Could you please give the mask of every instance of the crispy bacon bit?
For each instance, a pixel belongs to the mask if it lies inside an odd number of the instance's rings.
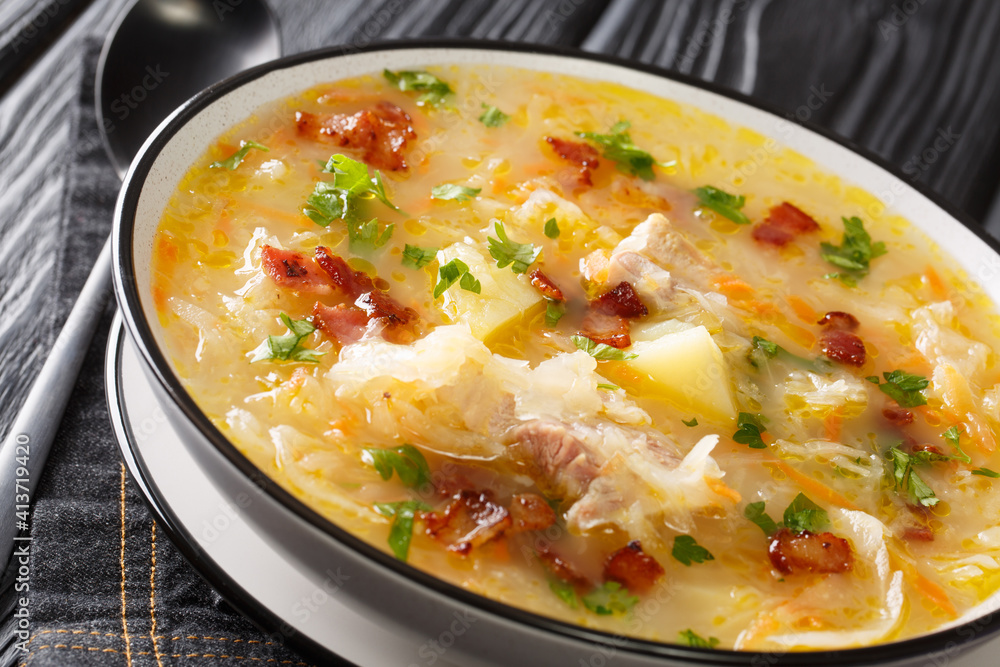
[[[356,342],[361,339],[366,330],[369,319],[365,313],[356,307],[340,304],[334,307],[329,307],[317,301],[313,309],[313,325],[320,330],[329,338],[342,346]]]
[[[529,277],[531,283],[542,295],[548,299],[561,302],[566,300],[563,293],[555,283],[539,269],[536,268],[530,272]]]
[[[335,255],[327,248],[319,245],[315,250],[316,260],[319,265],[329,276],[333,283],[352,299],[356,299],[364,294],[375,290],[375,284],[365,272],[352,270],[345,260]]]
[[[316,294],[330,294],[332,290],[328,280],[318,269],[315,262],[310,258],[297,252],[264,245],[261,251],[261,261],[264,272],[280,287]]]
[[[607,560],[604,567],[604,577],[606,581],[616,581],[633,593],[647,593],[665,573],[664,568],[652,557],[644,553],[638,540],[630,542],[624,547],[613,553]]]
[[[516,495],[512,498],[509,509],[512,521],[511,527],[506,532],[510,535],[530,531],[543,530],[554,524],[556,520],[555,513],[548,503],[540,495],[527,493]]]
[[[832,360],[857,367],[863,366],[866,360],[866,351],[863,341],[855,334],[847,331],[833,330],[825,333],[821,340],[822,350],[826,356]]]
[[[904,529],[903,538],[908,541],[931,542],[935,539],[934,534],[931,528],[924,526],[909,526]]]
[[[907,425],[913,422],[914,418],[912,411],[901,407],[893,403],[894,404],[887,404],[882,410],[882,414],[885,419],[895,426],[900,427]]]
[[[930,524],[931,520],[931,516],[928,508],[921,506],[915,506],[907,504],[911,516],[903,532],[903,538],[909,541],[927,542],[934,541],[935,537],[934,532]],[[912,449],[916,452],[916,446]],[[927,447],[933,447],[928,444]]]
[[[408,167],[403,155],[407,142],[417,137],[412,125],[412,118],[401,108],[387,101],[381,101],[371,107],[352,114],[335,114],[318,116],[308,112],[296,112],[297,131],[311,139],[334,143],[341,147],[353,149],[361,152],[362,160],[374,168],[391,171],[406,171]]]
[[[798,236],[802,234],[818,231],[821,226],[810,216],[791,204],[784,202],[770,209],[768,216],[765,220],[754,227],[752,231],[752,236],[756,241],[782,247],[786,245]]]
[[[620,349],[626,348],[631,345],[630,328],[628,320],[621,316],[605,314],[591,308],[583,318],[580,334],[596,342]]]
[[[648,309],[642,302],[632,285],[626,281],[622,281],[615,287],[593,301],[591,307],[601,313],[609,315],[614,315],[626,318],[636,318],[648,315]]]
[[[398,326],[407,324],[417,319],[417,314],[413,309],[403,306],[394,300],[385,292],[375,290],[363,294],[355,300],[355,305],[364,311],[370,318],[384,319],[388,326]]]
[[[480,546],[502,535],[512,524],[510,511],[495,502],[491,491],[470,491],[466,490],[458,493],[453,500],[442,513],[431,512],[423,514],[427,533],[436,539],[448,543],[448,550],[465,556],[475,547]]]
[[[580,593],[588,591],[594,586],[590,578],[583,574],[574,566],[561,556],[553,551],[548,546],[539,545],[536,550],[537,556],[552,575],[573,586]]]
[[[854,332],[859,327],[859,322],[856,317],[848,313],[840,311],[830,311],[825,314],[817,323],[826,330],[834,330]]]
[[[852,549],[848,541],[827,532],[817,534],[809,531],[795,533],[786,528],[782,528],[771,536],[769,546],[769,554],[770,560],[775,569],[784,574],[816,573],[821,574],[844,573],[852,570],[854,558]]]
[[[551,145],[559,157],[579,167],[578,181],[581,185],[592,186],[591,171],[599,166],[599,152],[587,143],[567,140],[549,136],[545,138],[546,142]]]

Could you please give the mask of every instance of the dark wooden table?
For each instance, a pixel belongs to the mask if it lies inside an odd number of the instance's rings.
[[[847,137],[899,167],[906,178],[932,188],[989,230],[1000,230],[997,196],[1000,174],[1000,3],[990,0],[540,0],[269,0],[281,23],[285,54],[331,45],[415,37],[495,39],[552,44],[621,56],[699,78],[751,95],[793,117],[822,125]],[[57,251],[74,230],[74,211],[69,208],[70,168],[82,152],[71,140],[86,47],[106,35],[126,0],[0,0],[0,437],[6,431],[71,304],[56,288],[68,271],[87,271],[89,258],[65,258]],[[240,0],[214,0],[219,5],[237,6]]]

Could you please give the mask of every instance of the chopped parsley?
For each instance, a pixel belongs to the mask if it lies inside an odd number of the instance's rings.
[[[547,299],[545,317],[546,325],[551,328],[556,327],[561,319],[566,313],[566,308],[564,303],[555,300]]]
[[[684,644],[691,647],[700,648],[712,649],[719,645],[720,641],[717,637],[710,637],[706,639],[689,629],[679,632],[679,643]]]
[[[697,543],[694,537],[687,535],[679,535],[675,538],[671,553],[674,558],[686,566],[690,566],[693,563],[701,563],[714,560],[714,556],[706,549]]]
[[[956,426],[952,426],[942,434],[942,435],[958,453],[953,458],[967,464],[971,463],[971,459],[960,446],[960,437],[961,433]]]
[[[881,391],[896,401],[901,407],[908,408],[924,405],[928,402],[922,392],[929,386],[929,380],[925,377],[907,373],[899,369],[889,372],[882,372],[885,382],[880,384],[878,376],[867,376],[867,380],[878,386]]]
[[[929,507],[937,504],[939,500],[933,491],[913,469],[915,465],[930,461],[927,457],[912,456],[893,446],[889,451],[889,456],[893,464],[892,477],[895,489],[906,492],[912,504]]]
[[[445,183],[432,188],[431,195],[432,199],[445,200],[452,200],[460,202],[465,202],[480,193],[481,188],[471,188],[454,184]]]
[[[547,220],[544,224],[544,234],[551,239],[557,239],[560,235],[560,230],[556,218],[553,217]]]
[[[378,219],[373,217],[370,221],[353,225],[348,225],[349,246],[352,252],[364,254],[384,246],[392,236],[395,225],[391,224],[380,230]]]
[[[972,474],[992,478],[1000,478],[1000,473],[987,468],[978,468],[973,470],[972,469]]]
[[[751,448],[756,449],[765,449],[767,445],[763,442],[762,435],[766,430],[764,423],[767,420],[760,414],[755,415],[750,413],[740,412],[737,421],[738,429],[733,436],[733,440],[738,443],[747,445]]]
[[[315,327],[307,320],[294,321],[285,313],[281,313],[280,318],[287,328],[289,333],[278,336],[268,336],[253,352],[253,356],[250,360],[251,363],[264,360],[297,361],[301,362],[318,363],[319,359],[326,352],[318,352],[301,346],[301,341],[315,331]]]
[[[682,422],[685,426],[690,427],[694,427],[698,425],[698,421],[697,418],[693,418],[690,420],[682,420]]]
[[[773,342],[754,335],[751,347],[747,354],[747,359],[752,366],[758,369],[770,359],[778,359],[793,363],[809,371],[821,374],[828,374],[832,372],[834,367],[833,363],[824,359],[810,360],[792,353]]]
[[[632,594],[619,583],[611,581],[603,584],[581,598],[586,609],[598,615],[610,615],[628,612],[640,599]]]
[[[694,190],[694,194],[698,197],[701,207],[709,209],[730,220],[737,224],[744,225],[751,224],[751,220],[741,211],[745,203],[745,195],[733,195],[712,186],[702,186]]]
[[[488,237],[488,247],[490,255],[496,260],[498,269],[510,265],[514,273],[521,274],[525,273],[530,265],[536,260],[541,250],[530,243],[517,243],[510,240],[501,222],[497,221],[494,226],[498,238]]]
[[[406,561],[412,537],[415,514],[419,511],[429,511],[431,508],[422,502],[414,500],[386,503],[374,503],[375,510],[381,515],[393,518],[388,538],[388,544],[393,553],[398,560]]]
[[[604,157],[615,162],[618,170],[624,173],[637,176],[646,181],[654,180],[655,176],[652,167],[657,164],[664,167],[663,163],[659,163],[647,152],[639,148],[633,143],[628,130],[631,125],[629,121],[622,120],[611,127],[609,135],[590,132],[576,132],[577,136],[588,140],[602,147]]]
[[[489,105],[482,103],[482,108],[486,110],[479,117],[479,121],[488,127],[493,128],[499,127],[505,123],[510,119],[509,115],[503,112],[495,106]]]
[[[385,69],[382,74],[388,82],[403,92],[418,92],[417,104],[421,106],[429,104],[434,107],[439,107],[444,104],[448,96],[454,93],[450,85],[426,71],[401,71],[395,72]]]
[[[570,607],[574,609],[578,608],[577,597],[574,587],[569,583],[556,577],[549,577],[549,585],[550,589],[556,596]]]
[[[481,294],[481,283],[469,271],[469,267],[457,257],[439,268],[439,280],[434,290],[433,294],[435,299],[439,297],[450,287],[456,282],[459,282],[459,286],[463,289],[477,294]]]
[[[821,532],[829,523],[828,513],[800,492],[785,510],[783,517],[783,523],[785,527],[794,532],[799,533],[806,531],[815,532]]]
[[[241,147],[229,157],[223,160],[214,162],[210,165],[210,168],[224,168],[231,171],[236,169],[242,162],[251,149],[256,149],[268,152],[269,148],[257,142],[250,140],[245,141],[241,141]]]
[[[616,385],[608,383],[598,383],[596,388],[611,391],[615,391],[621,388]]]
[[[860,217],[843,218],[844,230],[841,246],[836,246],[825,242],[821,243],[821,257],[843,271],[825,274],[824,278],[836,278],[849,287],[857,286],[857,280],[866,276],[870,269],[870,261],[888,252],[883,241],[872,243]]]
[[[421,269],[435,259],[438,248],[425,248],[406,244],[402,253],[402,264],[410,268],[417,269]]]
[[[765,506],[765,500],[747,504],[744,510],[744,517],[759,527],[768,536],[777,531],[779,527],[771,517],[766,513]]]
[[[429,466],[423,454],[415,447],[409,444],[405,444],[395,447],[382,449],[378,448],[363,448],[363,459],[374,467],[383,480],[389,480],[395,471],[403,485],[413,488],[419,488],[432,484]]]
[[[588,353],[591,356],[599,360],[628,360],[636,358],[637,354],[628,352],[602,343],[597,343],[591,339],[581,335],[575,335],[570,338],[578,349]]]

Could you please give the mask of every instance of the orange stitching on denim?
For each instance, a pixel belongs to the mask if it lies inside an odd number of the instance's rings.
[[[126,658],[128,667],[132,667],[130,639],[128,631],[127,618],[126,579],[125,546],[126,527],[125,522],[125,481],[126,481],[124,464],[120,462],[120,519],[121,523],[120,540],[121,593],[122,607],[122,619]]]
[[[155,655],[158,667],[163,667],[160,653],[157,644],[155,609],[156,611],[155,593],[156,550],[156,522],[153,520],[151,531],[151,556],[150,579],[150,617],[151,621],[150,636],[152,642],[154,655]]]

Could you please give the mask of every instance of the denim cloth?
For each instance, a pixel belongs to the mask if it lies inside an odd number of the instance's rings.
[[[5,615],[21,596],[28,598],[27,635],[15,636],[3,664],[15,662],[32,667],[64,667],[68,665],[127,665],[135,667],[164,667],[177,664],[303,666],[312,664],[276,643],[230,607],[190,566],[157,526],[121,460],[109,419],[104,384],[104,358],[114,306],[108,303],[100,331],[91,346],[38,487],[32,515],[29,590],[18,592],[8,587],[1,598]],[[100,44],[90,43],[84,53],[87,60],[76,107],[74,164],[70,168],[70,184],[65,197],[59,268],[60,305],[69,311],[110,229],[119,181],[101,145],[94,113],[94,72]],[[6,622],[4,638],[18,631],[18,617]]]

